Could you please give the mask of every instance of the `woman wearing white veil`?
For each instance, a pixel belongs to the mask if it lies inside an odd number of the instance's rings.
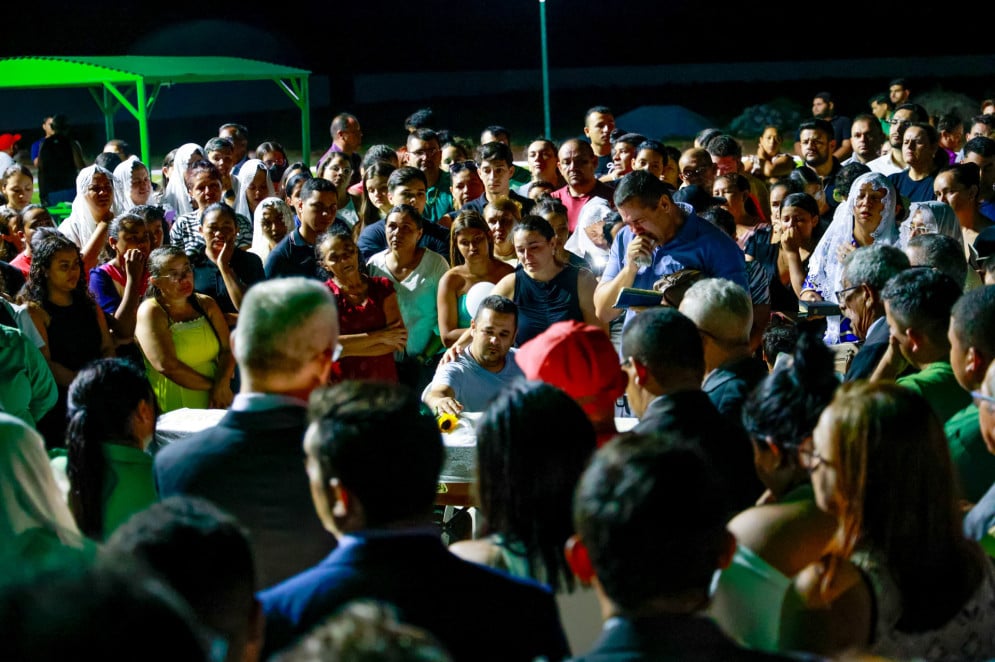
[[[911,202],[909,216],[901,224],[899,228],[899,246],[904,249],[908,244],[909,239],[924,234],[944,234],[962,243],[962,230],[955,211],[948,203],[938,201]]]
[[[242,165],[237,176],[238,181],[235,208],[236,213],[242,215],[248,219],[253,219],[255,208],[263,199],[275,196],[275,190],[266,166],[260,159],[249,159]],[[250,205],[249,194],[255,196],[256,205]],[[265,191],[261,191],[260,180],[264,183]]]
[[[253,241],[249,251],[259,256],[265,265],[270,252],[280,240],[292,232],[296,226],[292,209],[282,198],[274,196],[263,199],[256,207],[253,219]],[[270,218],[265,218],[268,210],[273,210],[269,213]]]
[[[98,165],[90,165],[79,172],[76,178],[76,195],[72,202],[71,213],[59,226],[59,231],[73,241],[80,249],[83,261],[84,273],[88,274],[90,269],[96,266],[98,256],[106,243],[109,224],[114,217],[114,176],[112,172]]]
[[[601,274],[607,264],[610,245],[603,235],[602,231],[605,217],[613,211],[608,201],[599,197],[594,197],[581,208],[575,230],[565,244],[565,249],[578,256],[586,259],[597,276]]]
[[[843,262],[848,254],[857,248],[875,243],[898,245],[899,233],[896,217],[897,194],[893,186],[884,175],[874,172],[862,174],[854,181],[845,204],[838,207],[831,223],[809,259],[809,267],[807,276],[798,295],[801,300],[824,300],[839,303],[837,293],[842,287]],[[827,317],[827,330],[824,338],[828,345],[857,340],[850,330],[849,320],[838,316]]]
[[[191,162],[201,159],[206,159],[203,149],[200,145],[193,143],[187,143],[178,148],[174,157],[173,166],[166,189],[162,195],[161,202],[163,206],[175,210],[177,218],[194,210],[186,184],[185,177],[188,168]]]
[[[114,181],[115,215],[130,211],[135,206],[147,204],[152,194],[150,172],[147,166],[138,160],[137,156],[132,155],[117,166],[113,173]]]

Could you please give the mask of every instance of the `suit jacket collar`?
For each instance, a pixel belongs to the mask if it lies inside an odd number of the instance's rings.
[[[305,408],[297,406],[285,406],[259,411],[240,411],[228,410],[219,422],[219,426],[238,429],[269,430],[293,427],[307,427],[307,412]]]

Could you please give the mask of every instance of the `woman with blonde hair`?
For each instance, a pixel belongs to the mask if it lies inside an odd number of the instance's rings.
[[[951,459],[943,429],[925,398],[891,382],[854,382],[842,385],[815,427],[812,445],[800,451],[811,476],[817,505],[837,520],[836,535],[828,555],[800,572],[794,584],[807,609],[785,627],[790,634],[787,647],[833,655],[854,648],[892,659],[959,660],[986,660],[995,656],[995,611],[989,607],[995,600],[995,568],[977,543],[964,538]]]

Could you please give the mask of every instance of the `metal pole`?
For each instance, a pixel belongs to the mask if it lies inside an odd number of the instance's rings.
[[[542,70],[543,100],[545,138],[551,139],[551,120],[549,86],[549,74],[546,19],[546,0],[539,0],[540,16],[541,44]]]

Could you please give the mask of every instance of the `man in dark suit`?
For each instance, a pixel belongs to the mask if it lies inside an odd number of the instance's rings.
[[[553,595],[544,586],[461,560],[446,549],[431,518],[444,451],[436,421],[421,410],[417,394],[405,387],[371,382],[346,382],[311,395],[311,423],[303,443],[314,506],[325,526],[339,538],[339,547],[321,563],[259,594],[267,621],[265,656],[285,647],[352,600],[367,599],[393,604],[400,621],[423,628],[439,639],[455,660],[531,660],[542,655],[553,661],[569,655]]]
[[[575,534],[567,544],[567,561],[581,582],[593,583],[606,618],[602,634],[591,651],[574,659],[583,662],[619,662],[626,660],[759,661],[789,659],[740,648],[703,613],[709,602],[709,588],[715,571],[731,563],[736,542],[725,526],[727,519],[722,482],[696,448],[674,432],[658,436],[626,432],[600,449],[580,480],[574,502]]]
[[[629,407],[640,420],[633,430],[643,434],[678,433],[695,443],[724,479],[728,497],[728,513],[732,514],[755,504],[764,489],[755,472],[751,444],[742,426],[724,417],[701,388],[704,371],[704,352],[698,329],[690,319],[672,307],[658,307],[639,313],[624,329],[622,340],[623,369],[630,375],[626,392]]]
[[[334,298],[322,283],[299,277],[260,282],[250,288],[242,302],[239,322],[231,339],[241,376],[241,388],[229,410],[216,427],[197,432],[164,448],[155,456],[154,473],[159,496],[192,495],[207,498],[236,517],[248,529],[255,548],[261,586],[273,585],[321,560],[335,545],[335,540],[322,526],[313,509],[300,445],[307,425],[306,414],[307,399],[312,389],[327,382],[339,334]]]
[[[859,350],[851,360],[844,377],[844,382],[870,378],[888,347],[890,334],[885,315],[884,302],[880,294],[890,278],[905,269],[909,268],[909,261],[906,255],[898,248],[881,244],[873,244],[856,249],[845,259],[842,277],[842,288],[837,295],[843,314],[850,320],[853,332],[863,340]]]

